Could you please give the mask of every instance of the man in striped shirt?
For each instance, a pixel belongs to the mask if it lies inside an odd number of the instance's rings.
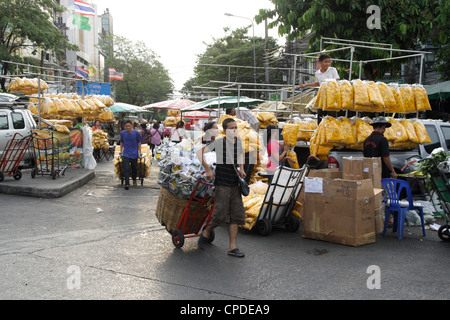
[[[218,226],[228,224],[229,236],[229,247],[228,254],[232,256],[241,257],[246,256],[236,246],[236,241],[238,230],[238,226],[245,224],[245,211],[238,183],[238,173],[241,178],[245,178],[244,163],[244,154],[241,141],[237,136],[237,123],[233,119],[227,118],[222,125],[227,137],[216,139],[212,142],[198,151],[197,156],[201,161],[206,171],[207,179],[214,180],[215,192],[215,209],[210,224],[203,231],[199,239],[199,246],[202,248],[204,244],[209,242],[210,234],[212,230]],[[205,161],[203,154],[211,151],[215,151],[217,157],[215,174]],[[237,173],[237,166],[239,169]]]

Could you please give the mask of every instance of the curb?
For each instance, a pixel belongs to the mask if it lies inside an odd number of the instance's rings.
[[[17,185],[4,183],[0,183],[0,193],[5,194],[25,196],[50,199],[48,198],[60,198],[69,193],[84,185],[90,181],[95,178],[95,171],[86,171],[88,172],[83,172],[78,176],[60,185],[47,187],[48,186],[31,186]]]

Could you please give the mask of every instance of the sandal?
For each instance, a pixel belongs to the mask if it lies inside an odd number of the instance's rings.
[[[237,248],[234,249],[230,251],[228,251],[228,255],[234,256],[237,257],[243,257],[246,255],[242,252]]]

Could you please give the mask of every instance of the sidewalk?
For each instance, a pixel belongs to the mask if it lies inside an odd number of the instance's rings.
[[[53,180],[49,175],[37,175],[33,180],[31,177],[31,170],[22,170],[22,178],[17,181],[12,177],[5,177],[4,181],[0,183],[0,193],[6,194],[26,196],[42,198],[59,198],[86,184],[86,183],[95,178],[95,174],[94,170],[67,168],[64,174]]]

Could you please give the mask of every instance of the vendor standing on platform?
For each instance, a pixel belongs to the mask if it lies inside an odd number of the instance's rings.
[[[137,186],[137,160],[141,155],[141,145],[142,139],[141,135],[137,130],[133,130],[132,122],[128,120],[125,123],[125,130],[121,132],[120,145],[120,153],[122,157],[123,171],[125,182],[125,190],[129,190],[130,166],[131,164],[131,173],[134,186]]]
[[[373,126],[373,131],[371,135],[364,141],[364,157],[381,157],[382,161],[382,179],[388,178],[392,178],[396,179],[397,175],[393,166],[390,159],[390,153],[388,140],[383,135],[386,129],[387,128],[391,127],[391,123],[388,122],[385,117],[380,116],[374,119],[374,121],[371,125]]]

